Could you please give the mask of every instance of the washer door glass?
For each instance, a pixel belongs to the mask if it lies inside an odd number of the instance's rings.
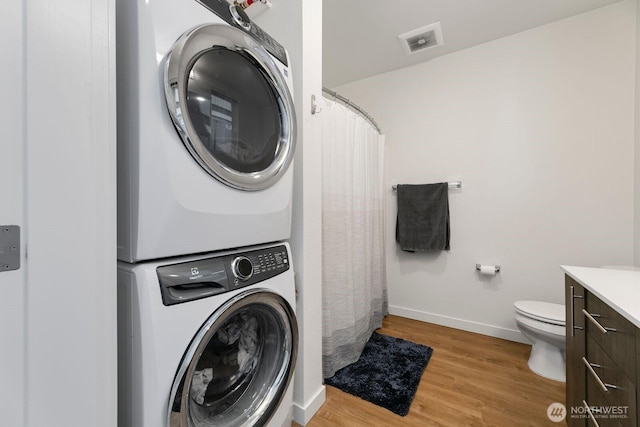
[[[295,142],[295,118],[292,99],[285,80],[275,62],[262,46],[240,30],[228,26],[211,24],[195,28],[181,37],[168,55],[165,70],[165,93],[169,109],[175,125],[186,147],[200,165],[215,178],[235,188],[246,190],[260,190],[273,185],[284,173],[292,161]]]
[[[192,342],[181,363],[171,391],[168,421],[170,427],[250,426],[265,425],[274,413],[281,401],[292,377],[297,353],[297,326],[291,306],[281,296],[263,289],[257,289],[244,292],[233,298],[215,312],[202,327]]]

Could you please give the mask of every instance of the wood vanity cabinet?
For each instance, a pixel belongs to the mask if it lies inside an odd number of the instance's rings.
[[[584,307],[584,288],[569,276],[565,276],[565,296],[566,318],[566,406],[568,411],[566,421],[569,426],[582,426],[586,425],[585,420],[581,418],[572,418],[571,407],[583,406],[582,400],[585,396],[586,367],[581,360],[585,352],[585,341],[584,316],[581,311]]]
[[[611,307],[595,296],[569,276],[565,276],[566,322],[566,389],[567,425],[572,426],[626,426],[637,427],[639,418],[637,413],[640,406],[640,394],[637,386],[640,382],[640,330]]]

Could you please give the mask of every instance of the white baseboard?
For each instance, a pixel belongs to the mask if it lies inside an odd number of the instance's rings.
[[[395,315],[412,319],[463,330],[508,340],[527,344],[531,344],[522,334],[519,330],[515,330],[452,317],[436,314],[390,305],[389,308],[389,313]]]
[[[326,399],[326,389],[323,384],[321,387],[312,398],[306,405],[302,406],[296,402],[293,403],[293,420],[297,423],[303,426],[307,424],[320,408],[324,403]]]

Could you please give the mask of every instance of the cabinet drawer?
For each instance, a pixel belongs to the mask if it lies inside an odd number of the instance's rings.
[[[635,351],[636,345],[635,340],[636,328],[622,316],[606,304],[592,294],[587,293],[586,298],[586,303],[585,318],[584,322],[588,337],[593,338],[600,346],[623,371],[630,378],[636,378],[636,356]],[[605,333],[597,324],[598,324],[607,331]]]
[[[590,427],[595,426],[597,421],[599,427],[627,427],[625,426],[638,427],[632,424],[626,424],[616,417],[620,415],[609,415],[609,413],[605,413],[605,411],[611,411],[609,406],[604,397],[602,391],[592,388],[587,388],[587,399],[584,401],[589,407],[591,414],[595,420],[595,423],[586,411],[582,412],[581,419],[586,419],[586,425]]]
[[[586,355],[584,360],[589,363],[586,374],[587,403],[596,410],[595,417],[615,421],[612,425],[619,423],[624,426],[636,427],[636,388],[634,383],[605,352],[596,341],[589,336],[586,341]]]
[[[620,422],[620,420],[603,412],[608,410],[609,406],[604,397],[602,392],[595,387],[590,387],[593,385],[591,381],[587,380],[586,400],[584,402],[590,408],[591,416],[586,411],[582,412],[582,419],[586,420],[586,426],[593,427],[596,421],[599,427],[626,427],[626,425]],[[595,420],[595,422],[591,419],[592,415]],[[631,425],[633,427],[637,427],[632,425]]]

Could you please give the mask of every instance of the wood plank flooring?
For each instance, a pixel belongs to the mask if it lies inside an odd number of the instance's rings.
[[[380,333],[409,340],[432,347],[434,351],[430,361],[423,375],[408,415],[403,417],[327,385],[327,400],[306,427],[367,426],[400,426],[405,427],[444,426],[448,427],[467,426],[515,427],[526,426],[551,426],[566,425],[551,422],[547,416],[547,407],[554,402],[565,403],[565,384],[537,376],[528,369],[527,362],[531,346],[391,315],[384,320]]]

